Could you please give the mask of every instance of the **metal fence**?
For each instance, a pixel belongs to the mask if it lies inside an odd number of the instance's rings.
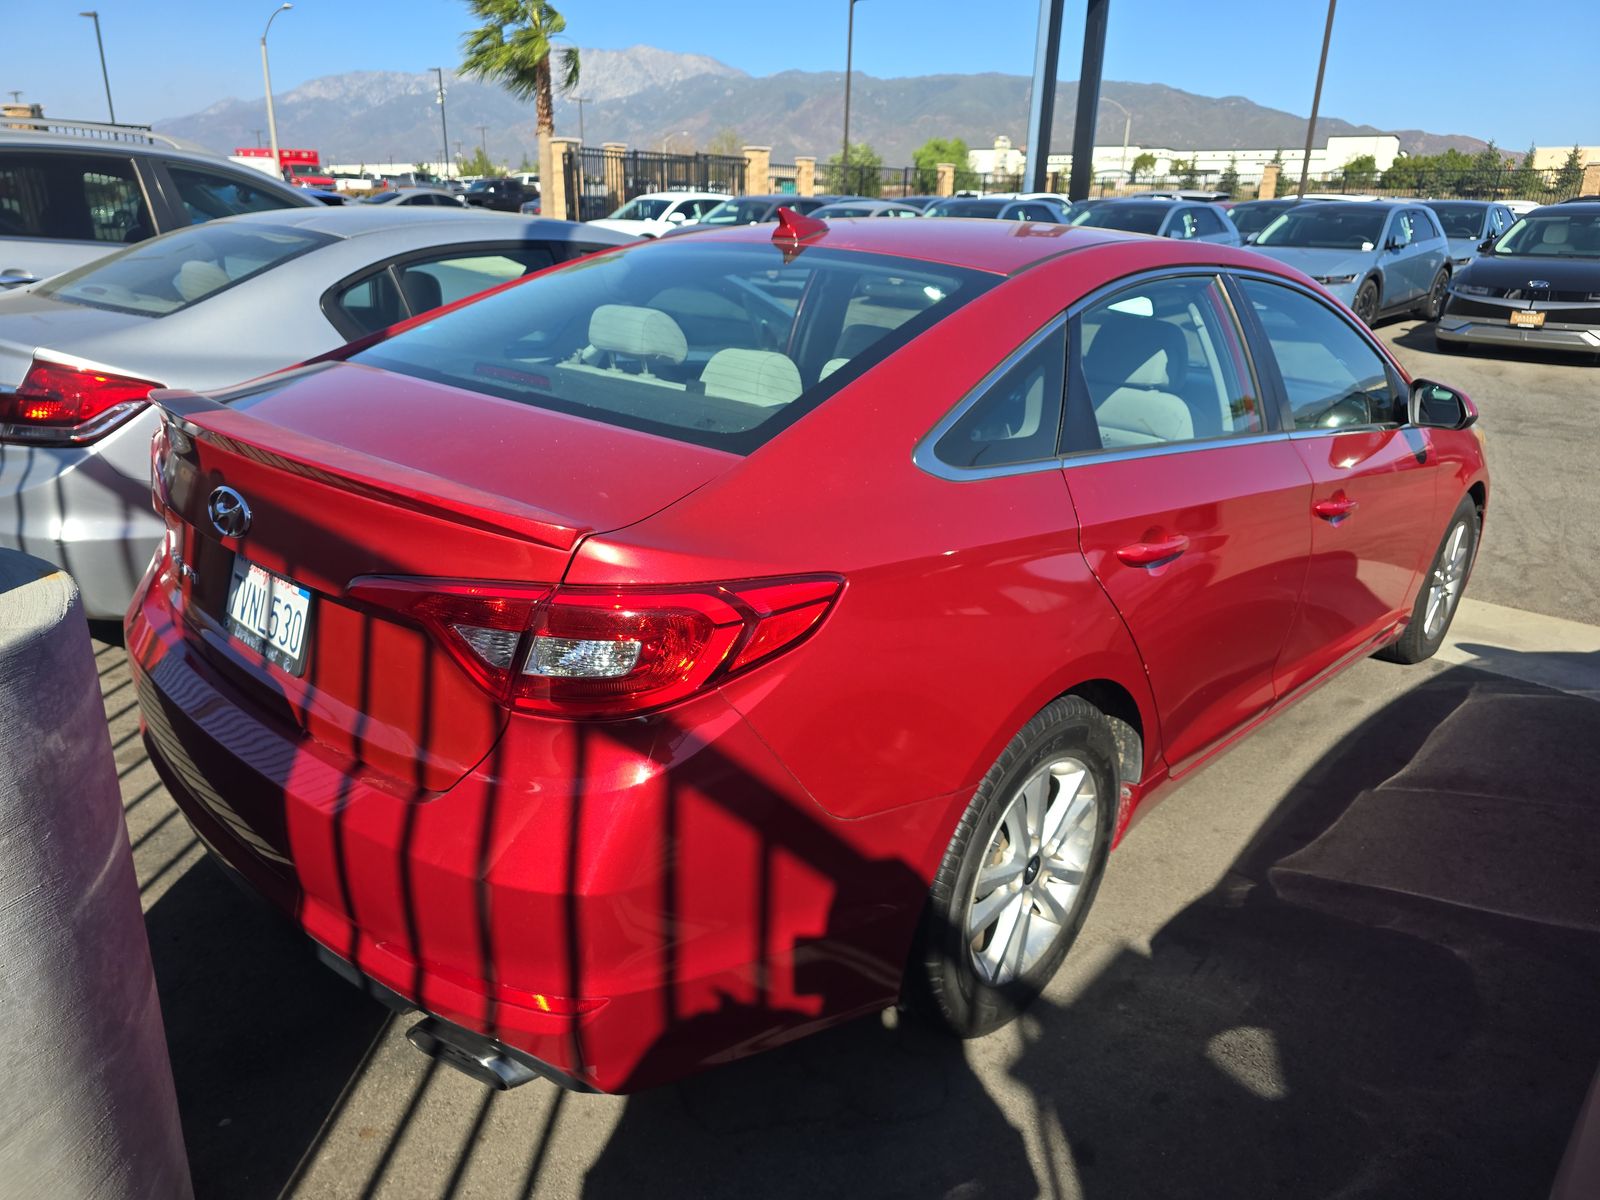
[[[603,217],[632,198],[646,193],[676,190],[696,190],[739,195],[746,190],[744,157],[706,154],[682,155],[632,149],[613,156],[600,147],[579,147],[569,160],[567,195],[573,198],[577,219],[588,220]]]
[[[1457,170],[1412,170],[1402,158],[1387,172],[1347,172],[1313,173],[1307,179],[1307,193],[1408,199],[1423,198],[1453,199],[1520,200],[1551,203],[1579,194],[1582,174],[1568,171],[1510,167],[1499,171]],[[1106,176],[1094,181],[1091,195],[1101,197],[1180,189],[1228,193],[1235,199],[1254,199],[1258,193],[1259,179],[1225,181],[1225,172],[1212,170],[1163,175],[1140,175],[1129,181],[1118,176]],[[1280,197],[1296,194],[1299,184],[1298,172],[1290,170],[1280,176],[1276,194]],[[1067,183],[1063,172],[1059,183]]]

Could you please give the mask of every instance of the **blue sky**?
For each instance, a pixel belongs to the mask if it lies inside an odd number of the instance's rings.
[[[1493,137],[1503,146],[1600,144],[1600,103],[1595,103],[1593,53],[1600,34],[1597,0],[1545,0],[1525,17],[1503,0],[1458,0],[1397,6],[1390,0],[1340,0],[1322,112],[1359,123]],[[1113,0],[1106,69],[1108,79],[1161,83],[1207,95],[1243,95],[1264,105],[1301,113],[1308,111],[1325,10],[1321,0],[1210,4],[1195,0]],[[98,0],[114,97],[123,120],[148,121],[187,114],[222,98],[261,95],[258,41],[273,0]],[[846,0],[807,4],[704,0],[684,5],[648,0],[570,0],[560,6],[578,44],[611,48],[640,44],[707,54],[755,74],[843,68]],[[459,62],[459,35],[471,23],[463,0],[300,0],[274,24],[270,45],[276,92],[318,76],[360,69],[418,70]],[[1031,72],[1037,0],[861,0],[856,9],[856,69],[879,76],[978,71]],[[83,0],[26,0],[8,21],[0,51],[0,91],[20,90],[52,115],[102,119],[105,111],[91,22],[78,16]],[[1078,75],[1083,0],[1068,0],[1061,75]],[[1538,37],[1516,30],[1527,22],[1538,27]]]

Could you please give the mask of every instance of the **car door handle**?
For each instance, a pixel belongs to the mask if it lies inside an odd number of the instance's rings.
[[[1336,524],[1354,512],[1359,506],[1358,502],[1340,493],[1330,498],[1313,503],[1313,512],[1320,518]]]
[[[1158,540],[1133,543],[1119,548],[1116,552],[1119,559],[1129,566],[1151,566],[1176,558],[1188,549],[1190,542],[1187,536],[1179,534]]]
[[[39,277],[20,269],[13,268],[0,272],[0,288],[6,288],[31,284],[39,281]]]

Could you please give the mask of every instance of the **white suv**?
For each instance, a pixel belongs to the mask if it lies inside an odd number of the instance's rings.
[[[727,199],[726,195],[705,192],[671,191],[644,194],[629,201],[607,217],[588,222],[593,225],[646,238],[654,238],[681,226],[695,223],[706,213]]]

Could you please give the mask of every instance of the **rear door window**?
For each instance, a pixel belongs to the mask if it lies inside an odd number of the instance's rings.
[[[167,169],[176,190],[180,204],[192,225],[222,217],[295,207],[294,203],[276,192],[260,187],[244,176],[169,163]]]
[[[1197,236],[1210,236],[1224,234],[1228,231],[1220,214],[1208,208],[1201,207],[1191,210],[1195,223]]]
[[[346,338],[356,338],[388,327],[401,320],[427,312],[552,265],[555,260],[551,250],[543,246],[519,246],[507,248],[458,249],[438,257],[393,261],[333,290],[324,301],[324,312]]]
[[[121,155],[0,151],[0,237],[24,237],[111,243],[134,243],[155,233],[143,188],[130,158]]]
[[[736,453],[748,453],[866,369],[993,284],[995,276],[959,268],[810,246],[797,256],[769,243],[724,245],[685,238],[642,243],[622,253],[594,256],[428,321],[352,356],[352,361]]]

